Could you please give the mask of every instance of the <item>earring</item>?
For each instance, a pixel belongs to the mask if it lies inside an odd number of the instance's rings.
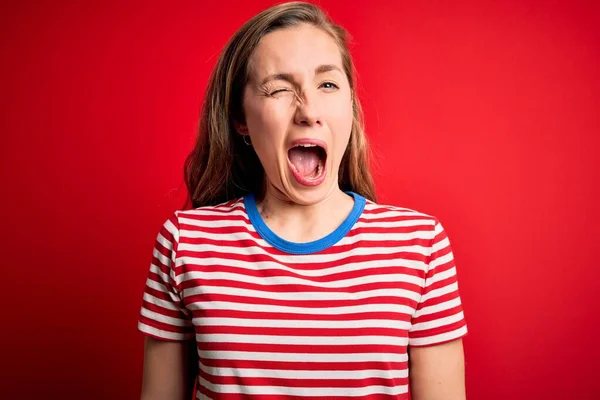
[[[251,146],[252,144],[251,140],[249,136],[250,135],[243,135],[243,139],[244,143],[248,146]]]

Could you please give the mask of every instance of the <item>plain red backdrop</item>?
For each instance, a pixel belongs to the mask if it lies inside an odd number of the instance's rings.
[[[600,3],[592,1],[362,2],[324,1],[320,3],[351,32],[368,132],[375,154],[375,174],[381,202],[413,208],[440,217],[450,236],[458,265],[460,287],[471,334],[465,339],[468,398],[472,400],[599,399],[600,320],[598,242],[600,238],[599,192],[600,104]],[[205,83],[225,41],[244,21],[274,1],[84,2],[3,2],[0,15],[1,72],[2,276],[1,397],[7,399],[138,399],[141,381],[142,337],[135,329],[154,238],[162,222],[183,202],[182,164],[193,142]]]

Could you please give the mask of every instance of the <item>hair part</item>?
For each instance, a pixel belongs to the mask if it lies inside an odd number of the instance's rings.
[[[335,40],[341,52],[343,67],[351,88],[353,108],[353,119],[350,138],[339,168],[338,183],[341,190],[355,192],[372,201],[376,201],[374,184],[370,172],[368,143],[364,131],[362,109],[356,94],[355,69],[348,47],[348,35],[344,28],[333,23],[319,6],[304,2],[289,2],[266,9],[249,20],[233,35],[224,48],[209,79],[201,114],[196,144],[185,161],[184,176],[189,195],[188,204],[195,207],[220,204],[252,192],[258,195],[262,192],[265,174],[259,159],[252,147],[245,144],[242,136],[235,130],[235,123],[245,123],[243,107],[243,93],[249,78],[251,56],[263,37],[273,31],[297,26],[301,24],[309,24],[325,31]]]

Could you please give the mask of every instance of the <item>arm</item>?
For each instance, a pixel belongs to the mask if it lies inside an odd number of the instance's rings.
[[[142,391],[141,400],[191,400],[198,367],[197,351],[191,313],[186,307],[182,299],[181,290],[177,283],[177,249],[179,241],[179,223],[176,213],[164,223],[157,237],[144,292],[138,324],[138,328],[145,336]]]
[[[461,338],[467,334],[467,328],[458,287],[457,273],[450,243],[446,233],[441,224],[437,221],[434,228],[430,255],[424,277],[423,291],[413,318],[409,334],[409,375],[411,391],[413,400],[462,400],[466,398],[463,343]]]
[[[466,400],[465,390],[464,355],[462,338],[438,345],[419,347],[409,347],[411,396],[413,400]]]
[[[197,370],[197,359],[194,341],[178,342],[171,342],[148,337],[145,339],[144,352],[143,377],[141,400],[186,400],[191,399]]]

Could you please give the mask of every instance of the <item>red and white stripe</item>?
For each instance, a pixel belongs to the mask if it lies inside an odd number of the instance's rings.
[[[367,202],[362,215],[349,233],[334,246],[315,254],[301,255],[287,254],[275,248],[260,237],[250,222],[242,199],[217,206],[177,212],[164,225],[158,235],[145,291],[138,328],[145,334],[164,340],[196,340],[199,356],[198,399],[291,399],[299,396],[316,399],[408,399],[408,347],[431,345],[461,338],[467,331],[458,290],[456,271],[449,241],[440,223],[433,217],[411,210]]]

